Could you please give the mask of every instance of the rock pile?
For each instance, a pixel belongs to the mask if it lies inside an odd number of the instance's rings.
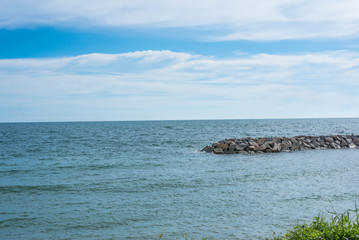
[[[256,153],[285,152],[310,149],[328,149],[351,148],[359,148],[359,135],[334,135],[330,136],[307,136],[285,137],[254,138],[226,139],[205,147],[202,151],[217,154],[225,154],[248,153],[252,154]]]

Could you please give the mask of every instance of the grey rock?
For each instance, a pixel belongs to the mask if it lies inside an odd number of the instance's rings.
[[[353,143],[351,143],[348,145],[350,149],[352,149],[356,148],[356,145]]]
[[[258,145],[263,145],[266,141],[266,139],[264,138],[260,138],[256,141]]]
[[[272,148],[268,148],[264,150],[266,151],[265,152],[269,153],[273,152],[273,149]]]
[[[299,142],[295,141],[297,142],[293,142],[292,145],[295,150],[298,150],[300,147],[301,146]]]
[[[348,147],[348,143],[344,140],[340,143],[341,148],[347,148]]]
[[[251,145],[250,144],[247,148],[249,153],[249,151],[253,151],[257,148],[255,146]]]
[[[290,151],[290,146],[287,142],[283,142],[282,141],[281,146],[282,151]]]
[[[318,142],[320,145],[320,147],[325,148],[327,146],[324,140],[322,139]]]
[[[270,142],[266,142],[272,149],[274,145],[274,141],[268,141]]]
[[[235,150],[240,151],[246,149],[248,145],[247,144],[242,142],[242,143],[237,144]]]
[[[210,146],[206,146],[202,151],[208,152],[209,153],[213,151],[214,149],[214,148]]]
[[[280,152],[281,150],[281,145],[278,143],[274,143],[274,145],[272,149],[273,152]]]
[[[340,146],[334,142],[333,142],[331,143],[330,144],[330,148],[336,149],[340,148]]]
[[[223,153],[223,149],[221,148],[214,148],[213,153],[218,154],[222,154]]]
[[[306,148],[311,148],[311,146],[305,142],[304,143],[303,141],[302,146]]]
[[[309,145],[311,149],[315,149],[316,147],[313,143],[309,143]]]
[[[352,139],[354,143],[354,144],[359,145],[359,137],[353,137]]]
[[[325,137],[327,138],[323,139],[327,142],[331,143],[334,142],[333,138],[329,137]]]
[[[224,154],[233,154],[238,153],[233,150],[227,150],[229,151],[225,151]]]
[[[258,143],[257,143],[253,141],[249,141],[249,146],[259,147]]]
[[[270,148],[269,144],[265,142],[266,143],[264,143],[255,149],[255,151],[263,151],[268,148]]]
[[[334,149],[345,148],[359,148],[359,135],[333,135],[331,136],[298,136],[289,138],[285,137],[255,138],[225,139],[204,148],[201,150],[210,153],[221,154],[248,153],[252,154],[257,153],[290,151],[312,149],[326,149],[330,148]]]
[[[216,148],[220,148],[224,150],[226,150],[228,148],[228,144],[224,143],[220,143],[222,142],[216,144],[212,147]]]
[[[228,145],[228,150],[235,150],[237,146],[234,142],[231,142],[229,146]]]

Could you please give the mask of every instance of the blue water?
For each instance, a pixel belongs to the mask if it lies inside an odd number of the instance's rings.
[[[50,123],[26,123],[0,124],[0,239],[158,239],[161,233],[168,239],[182,239],[184,234],[194,239],[205,237],[220,239],[257,239],[272,236],[273,232],[280,233],[296,224],[308,222],[321,211],[332,210],[332,205],[338,212],[353,207],[359,194],[359,149],[318,150],[252,155],[217,155],[202,153],[198,151],[208,144],[227,138],[279,136],[350,134],[359,134],[359,119],[285,119],[279,120],[234,120],[186,121],[102,122]]]

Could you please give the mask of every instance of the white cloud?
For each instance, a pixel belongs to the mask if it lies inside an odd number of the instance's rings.
[[[0,59],[0,110],[2,114],[0,121],[83,120],[169,119],[218,118],[258,118],[293,117],[331,117],[358,116],[359,102],[357,95],[359,88],[359,53],[342,51],[287,55],[260,54],[229,59],[219,59],[212,57],[165,51],[142,51],[120,54],[92,54],[69,57],[45,59]]]
[[[259,0],[211,0],[203,1],[173,0],[169,1],[161,0],[153,0],[149,1],[137,0],[128,1],[108,0],[97,1],[93,0],[78,0],[74,1],[64,0],[6,0],[1,2],[0,11],[0,28],[16,28],[38,26],[59,26],[83,28],[96,26],[136,28],[186,28],[198,30],[202,30],[202,35],[198,37],[208,40],[218,41],[244,39],[253,40],[276,40],[299,39],[335,38],[357,37],[359,30],[359,2],[355,0],[315,0],[311,1],[299,0],[273,0],[269,1]]]

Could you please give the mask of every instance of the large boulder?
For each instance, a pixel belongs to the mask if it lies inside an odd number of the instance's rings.
[[[305,148],[311,148],[311,147],[308,143],[304,142],[302,142],[302,146]]]
[[[330,144],[330,148],[336,149],[340,148],[340,145],[336,144],[338,143],[333,142],[331,143]]]
[[[224,153],[223,149],[221,148],[214,148],[213,153],[217,154],[221,154]]]
[[[219,142],[219,143],[214,144],[213,147],[216,148],[221,148],[222,150],[226,150],[228,148],[228,144]]]
[[[347,146],[350,146],[348,147],[352,149],[356,148],[356,145],[353,143],[351,143]]]
[[[254,146],[255,148],[259,147],[259,144],[254,141],[250,140],[252,141],[249,141],[249,146]]]
[[[359,145],[359,137],[353,137],[352,139],[355,144],[358,145]]]
[[[248,151],[254,151],[257,147],[253,145],[250,145],[247,147]]]
[[[333,143],[334,142],[333,138],[330,137],[326,137],[324,140],[329,143]]]
[[[282,151],[290,151],[290,146],[289,142],[285,141],[284,140],[281,144],[281,147]]]
[[[247,144],[243,142],[238,142],[240,143],[237,143],[235,150],[237,151],[241,151],[247,148],[248,144]]]
[[[215,149],[211,146],[207,146],[201,151],[204,151],[208,153],[210,153]]]
[[[260,139],[256,139],[258,140],[256,141],[258,145],[263,145],[266,141],[266,139],[264,138],[258,138]]]
[[[347,148],[348,147],[348,143],[343,139],[343,140],[340,144],[341,148]]]
[[[272,149],[273,152],[280,152],[281,150],[281,144],[280,144],[276,142],[275,142]]]
[[[299,142],[298,141],[294,141],[292,142],[293,150],[298,150],[301,146]]]
[[[229,152],[230,151],[234,151],[236,149],[237,145],[233,142],[232,141],[228,147]]]
[[[269,144],[265,142],[261,145],[259,146],[254,150],[258,152],[258,151],[262,151],[262,152],[266,150],[268,148],[270,148]]]

